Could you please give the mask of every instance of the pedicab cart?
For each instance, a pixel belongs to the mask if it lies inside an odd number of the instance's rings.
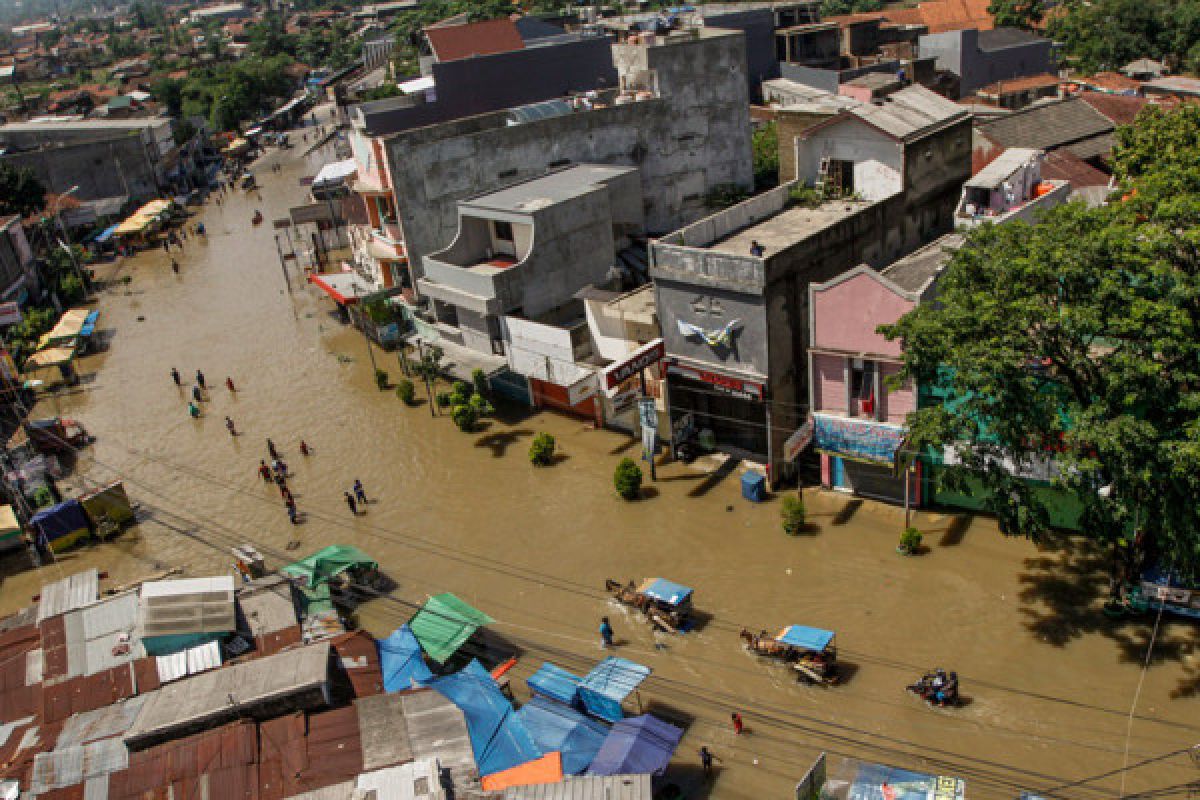
[[[686,631],[690,625],[693,589],[666,579],[654,577],[645,579],[640,585],[635,586],[633,580],[624,585],[609,579],[605,585],[617,601],[641,610],[655,626],[672,633]]]
[[[802,682],[830,686],[838,682],[837,652],[834,632],[802,625],[789,625],[781,630],[774,638],[751,634],[743,629],[741,636],[746,647],[756,654],[785,662],[793,668]]]

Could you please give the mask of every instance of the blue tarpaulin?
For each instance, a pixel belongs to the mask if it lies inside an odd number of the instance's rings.
[[[104,230],[96,236],[95,236],[93,241],[100,243],[106,242],[112,237],[120,224],[116,224],[109,227]]]
[[[90,311],[86,318],[83,325],[80,330],[80,336],[85,337],[91,336],[94,332],[100,311]]]
[[[648,714],[623,720],[615,724],[588,769],[588,775],[663,774],[683,734],[683,730]]]
[[[687,601],[693,592],[692,588],[661,578],[651,578],[644,583],[641,590],[648,597],[673,606],[679,605]]]
[[[578,701],[578,688],[581,678],[549,662],[545,662],[526,682],[530,690],[536,695],[541,695],[552,699],[569,706],[575,706]]]
[[[74,498],[38,511],[32,516],[31,521],[39,530],[46,542],[51,542],[89,527],[89,521],[81,504]]]
[[[762,502],[766,500],[766,481],[765,476],[760,473],[752,471],[748,471],[741,476],[741,489],[742,497],[753,502]]]
[[[408,625],[404,623],[386,639],[377,642],[385,691],[390,692],[401,691],[413,688],[417,684],[426,684],[433,678],[432,673],[424,661],[420,645]]]
[[[543,755],[510,703],[501,692],[489,672],[473,659],[464,669],[457,673],[434,679],[431,683],[436,690],[450,700],[463,711],[479,772],[483,776],[509,769],[536,759]]]
[[[535,696],[516,713],[539,748],[546,752],[561,752],[563,772],[567,774],[581,774],[589,767],[608,735],[608,726],[558,702],[539,696]]]
[[[791,625],[784,629],[776,638],[778,642],[807,650],[822,651],[827,647],[834,637],[834,633],[826,630],[800,625]]]
[[[621,704],[646,678],[650,673],[650,668],[618,657],[609,657],[594,668],[579,684],[579,696],[586,711],[602,719],[614,722],[622,719],[624,715]]]
[[[964,782],[959,778],[929,775],[880,764],[864,763],[859,765],[848,791],[847,800],[925,800],[930,797],[945,798],[949,800],[961,800],[964,795]]]

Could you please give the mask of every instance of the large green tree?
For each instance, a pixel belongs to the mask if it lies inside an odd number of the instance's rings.
[[[1084,502],[1084,530],[1103,540],[1120,541],[1139,531],[1169,566],[1195,571],[1200,565],[1200,295],[1200,107],[1189,105],[1169,113],[1154,109],[1140,116],[1134,129],[1121,129],[1114,157],[1123,185],[1114,203],[1096,209],[1073,203],[1053,210],[1038,224],[984,225],[952,259],[940,281],[938,303],[925,303],[882,332],[905,341],[905,377],[948,389],[949,403],[922,408],[910,417],[912,449],[953,446],[964,464],[945,473],[951,488],[961,488],[968,474],[979,476],[987,490],[986,503],[1007,533],[1037,537],[1047,529],[1047,510],[1026,483],[1010,473],[1011,462],[1029,466],[1053,455],[1061,474],[1057,481]]]
[[[987,10],[997,27],[1013,27],[1031,30],[1041,23],[1045,15],[1043,0],[992,0]]]
[[[9,164],[0,163],[0,216],[15,214],[26,216],[43,208],[45,204],[45,187],[29,168],[16,168]]]
[[[1133,60],[1146,57],[1167,60],[1175,70],[1200,71],[1200,4],[1193,0],[1067,0],[1057,8],[1048,25],[1050,36],[1063,43],[1074,65],[1086,71],[1117,69]]]

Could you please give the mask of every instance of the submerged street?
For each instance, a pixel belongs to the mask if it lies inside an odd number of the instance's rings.
[[[97,301],[107,348],[80,361],[81,385],[43,398],[32,415],[78,418],[96,438],[66,484],[83,487],[121,476],[144,521],[111,543],[77,550],[38,570],[21,570],[24,555],[11,556],[3,569],[4,613],[27,604],[42,583],[95,565],[119,584],[178,566],[190,577],[231,572],[230,546],[252,541],[274,568],[332,543],[355,544],[377,558],[397,588],[360,608],[359,624],[381,637],[396,629],[428,595],[451,590],[494,618],[491,639],[520,653],[512,684],[519,699],[527,695],[522,679],[548,660],[580,675],[605,656],[597,629],[602,615],[613,620],[618,654],[654,669],[640,693],[642,707],[688,729],[668,778],[702,797],[698,748],[706,746],[719,758],[709,797],[785,797],[821,751],[965,778],[971,798],[1014,798],[1023,790],[1095,799],[1177,786],[1198,778],[1185,749],[1200,741],[1196,694],[1200,683],[1194,626],[1164,617],[1141,684],[1154,618],[1111,621],[1101,613],[1109,560],[1079,542],[1032,543],[1003,538],[989,520],[930,513],[915,516],[930,552],[910,559],[894,553],[904,511],[838,495],[806,491],[813,531],[793,539],[779,529],[779,498],[757,506],[741,499],[736,475],[712,476],[700,465],[663,464],[640,502],[625,503],[613,492],[612,471],[619,458],[639,452],[634,439],[555,414],[505,406],[478,432],[465,435],[423,403],[411,409],[375,385],[362,334],[337,321],[332,302],[309,285],[293,262],[287,292],[270,222],[306,200],[300,182],[332,157],[272,150],[254,166],[263,198],[237,190],[188,220],[206,224],[207,239],[188,238],[175,275],[164,251],[152,249],[126,260]],[[742,628],[774,631],[791,623],[834,629],[847,679],[832,689],[799,685],[789,670],[746,653],[737,636]],[[609,601],[603,582],[660,576],[692,586],[702,625],[685,635],[655,638],[646,622]],[[967,702],[964,708],[934,711],[903,688],[936,665],[958,671]],[[255,474],[270,436],[288,463],[303,524],[291,526],[277,490]],[[559,440],[560,463],[536,470],[526,458],[530,439],[544,430]],[[208,377],[203,418],[189,419],[190,380],[198,368]],[[366,514],[351,516],[342,497],[358,478],[370,499]],[[396,354],[375,349],[375,359],[396,381],[402,376]],[[741,712],[747,731],[736,737],[729,720]],[[172,366],[184,375],[183,388],[170,380]],[[1152,761],[1120,778],[1121,767]],[[241,435],[226,433],[227,414]],[[250,225],[256,209],[268,223]]]

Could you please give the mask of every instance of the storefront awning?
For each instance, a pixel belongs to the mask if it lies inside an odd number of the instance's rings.
[[[319,273],[310,275],[309,281],[323,290],[340,305],[351,305],[357,303],[360,299],[373,294],[377,291],[373,284],[366,281],[355,272],[342,272],[340,273]]]
[[[312,185],[313,189],[336,187],[343,185],[348,178],[356,173],[357,169],[356,161],[353,158],[331,163],[324,165],[314,178]]]
[[[74,349],[66,347],[56,347],[39,351],[30,356],[26,363],[26,368],[35,368],[60,366],[71,362],[75,355]]]
[[[389,245],[376,239],[371,239],[367,244],[366,248],[368,255],[379,261],[394,261],[407,260],[402,246],[397,246]]]

